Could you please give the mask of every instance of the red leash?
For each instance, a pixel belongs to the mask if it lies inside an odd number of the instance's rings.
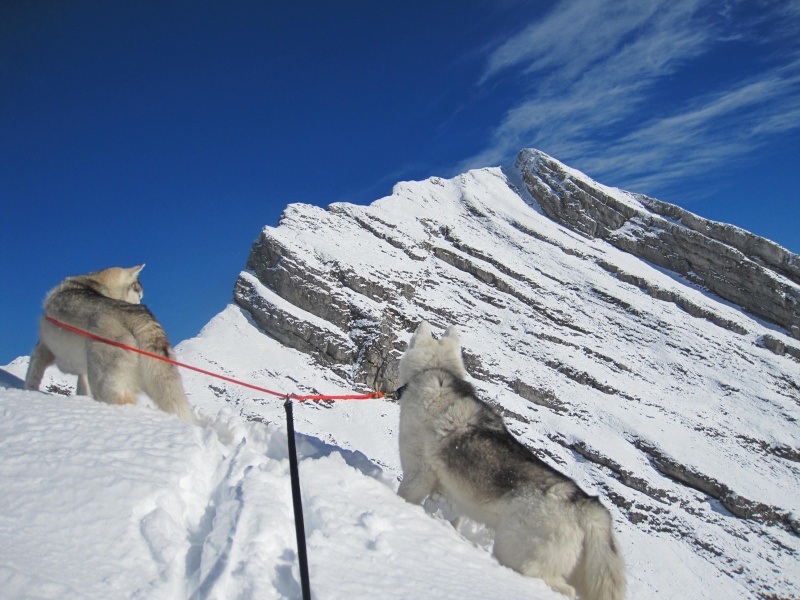
[[[47,320],[60,327],[88,338],[117,347],[156,359],[241,386],[282,398],[289,398],[300,401],[315,400],[364,400],[385,398],[382,392],[376,391],[370,394],[340,395],[336,396],[322,395],[302,395],[281,393],[261,387],[187,364],[133,347],[113,340],[107,339],[61,322],[47,315]]]

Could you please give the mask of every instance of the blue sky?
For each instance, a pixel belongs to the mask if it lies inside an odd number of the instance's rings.
[[[193,335],[230,301],[236,277],[263,225],[275,225],[287,203],[369,202],[389,194],[395,181],[454,175],[469,168],[508,164],[523,147],[536,147],[604,183],[656,197],[712,219],[734,223],[800,253],[800,0],[621,0],[384,2],[343,0],[338,2],[176,1],[11,0],[0,4],[0,197],[3,215],[0,308],[0,365],[32,350],[43,295],[64,277],[114,265],[148,264],[142,275],[146,303],[162,321],[174,344]]]

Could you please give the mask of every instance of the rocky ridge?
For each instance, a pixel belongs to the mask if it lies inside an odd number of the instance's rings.
[[[484,397],[503,411],[512,430],[532,449],[613,504],[630,554],[649,536],[664,536],[760,598],[791,598],[797,581],[799,492],[785,482],[799,480],[800,384],[800,258],[777,245],[732,226],[712,222],[657,200],[607,187],[535,150],[524,150],[513,167],[473,171],[452,179],[397,184],[392,195],[365,207],[339,203],[324,210],[306,205],[290,205],[276,228],[263,229],[235,286],[234,299],[266,334],[312,358],[317,366],[357,388],[391,390],[397,385],[397,361],[413,328],[424,318],[440,329],[453,322],[461,331],[468,371]],[[759,558],[741,560],[757,542]]]
[[[797,291],[800,280],[800,257],[774,243],[735,226],[707,220],[671,204],[638,194],[631,196],[643,206],[620,199],[618,195],[604,186],[592,185],[580,177],[571,177],[565,166],[540,152],[529,150],[519,154],[516,166],[525,181],[528,190],[549,217],[571,229],[592,238],[601,238],[618,248],[673,272],[764,319],[780,326],[796,339],[800,339],[800,296]]]

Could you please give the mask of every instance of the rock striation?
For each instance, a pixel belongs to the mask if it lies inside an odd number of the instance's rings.
[[[796,339],[800,339],[800,297],[797,286],[800,282],[800,257],[772,242],[732,225],[707,220],[671,204],[638,194],[633,196],[642,206],[621,199],[606,187],[588,184],[585,178],[572,176],[574,172],[555,160],[537,150],[525,150],[518,155],[516,167],[522,174],[529,192],[549,217],[571,229],[592,238],[600,238],[629,253],[673,272],[764,319],[776,324],[788,331]]]

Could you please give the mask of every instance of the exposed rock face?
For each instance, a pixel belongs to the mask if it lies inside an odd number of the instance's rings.
[[[644,206],[640,208],[599,186],[587,184],[584,178],[575,177],[557,161],[535,150],[527,150],[520,153],[516,165],[522,174],[529,191],[549,217],[571,229],[592,238],[598,237],[631,254],[674,272],[761,317],[786,329],[794,337],[800,340],[800,298],[797,287],[800,282],[800,257],[770,241],[731,225],[706,220],[676,206],[641,195],[632,196]]]
[[[460,329],[467,369],[483,396],[503,409],[510,427],[528,446],[604,497],[631,532],[673,537],[707,567],[736,579],[755,597],[787,598],[793,595],[791,577],[800,548],[796,531],[800,492],[790,484],[800,477],[797,422],[800,418],[800,258],[777,245],[735,227],[708,221],[666,203],[606,187],[536,151],[525,150],[512,168],[476,170],[453,179],[397,184],[393,194],[366,207],[335,203],[327,210],[305,205],[288,206],[278,227],[263,229],[235,286],[234,299],[266,334],[312,357],[317,365],[359,389],[393,390],[397,383],[397,361],[412,331],[423,318],[439,329],[454,322]],[[740,561],[753,539],[762,540],[760,563]]]
[[[333,265],[326,271],[312,267],[286,245],[265,231],[254,244],[246,267],[256,276],[241,275],[235,285],[234,297],[239,304],[250,312],[256,322],[267,333],[288,346],[313,355],[324,365],[372,389],[383,389],[397,378],[396,354],[391,353],[398,348],[396,332],[405,328],[389,308],[385,313],[374,310],[371,305],[352,301],[350,291],[378,302],[390,302],[399,289],[363,277],[340,265]],[[292,306],[291,313],[281,306],[284,302]],[[276,295],[264,293],[264,285]],[[309,314],[298,314],[298,309]]]

